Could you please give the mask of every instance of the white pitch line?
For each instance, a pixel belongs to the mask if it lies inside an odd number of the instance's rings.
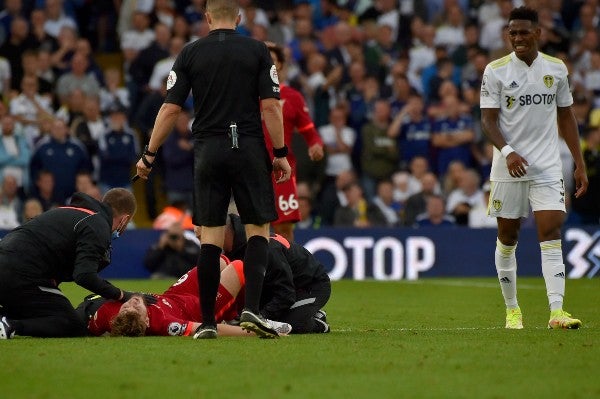
[[[465,331],[472,331],[495,330],[504,330],[504,327],[499,326],[497,327],[467,327],[445,328],[403,328],[381,329],[341,329],[333,328],[332,332],[350,333],[365,332],[436,332]],[[528,327],[524,329],[528,330],[548,330],[548,327],[535,326],[537,327]]]
[[[411,284],[433,285],[450,286],[463,287],[486,288],[492,288],[496,289],[500,288],[499,283],[474,282],[458,281],[438,281],[440,280],[433,281],[425,279],[410,281]],[[523,289],[544,290],[546,289],[543,285],[519,284],[517,282],[517,289]]]

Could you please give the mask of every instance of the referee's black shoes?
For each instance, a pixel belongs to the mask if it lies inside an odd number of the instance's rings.
[[[205,324],[201,324],[196,330],[193,336],[193,339],[216,339],[217,337],[217,327],[214,325]]]
[[[15,333],[14,328],[11,326],[6,317],[2,317],[1,319],[0,317],[0,339],[10,339],[14,337]]]
[[[261,315],[260,314],[256,314],[251,311],[247,309],[244,309],[241,314],[240,319],[240,326],[245,330],[254,332],[259,338],[278,338],[279,336],[278,332],[274,329],[270,322]]]

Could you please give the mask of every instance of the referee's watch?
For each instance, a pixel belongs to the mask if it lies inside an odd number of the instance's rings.
[[[274,158],[285,158],[288,154],[288,149],[287,145],[284,144],[284,146],[280,148],[273,148],[273,152]]]

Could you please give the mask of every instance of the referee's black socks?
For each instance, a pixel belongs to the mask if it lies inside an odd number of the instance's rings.
[[[221,248],[212,244],[202,244],[200,250],[198,265],[199,292],[201,305],[202,320],[203,324],[216,325],[215,316],[215,308],[216,300],[220,279],[220,262]]]
[[[244,272],[246,288],[245,301],[245,307],[254,313],[258,314],[261,293],[268,260],[268,254],[269,248],[267,238],[260,236],[251,236],[248,240],[244,261]]]

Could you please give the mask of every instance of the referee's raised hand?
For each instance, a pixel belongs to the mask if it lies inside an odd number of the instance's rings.
[[[275,157],[273,160],[273,172],[275,175],[276,183],[281,183],[286,181],[290,179],[291,175],[291,167],[286,157],[279,158]]]

